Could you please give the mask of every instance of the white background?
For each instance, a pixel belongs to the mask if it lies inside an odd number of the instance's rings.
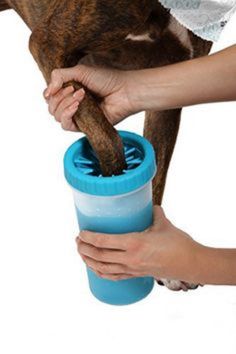
[[[0,353],[5,354],[16,353],[33,354],[92,353],[113,354],[133,352],[138,353],[168,353],[172,351],[194,354],[204,352],[236,354],[236,287],[208,286],[189,293],[173,292],[156,285],[152,293],[142,302],[126,307],[114,307],[100,303],[89,292],[84,264],[77,253],[74,240],[78,230],[71,192],[64,179],[62,162],[64,151],[81,135],[63,131],[48,113],[42,94],[45,84],[42,76],[28,50],[29,29],[13,11],[7,11],[0,14],[0,103],[0,209]],[[236,142],[235,102],[192,107],[184,110],[180,133],[170,171],[163,205],[168,217],[179,227],[190,233],[196,240],[210,246],[221,247],[236,247],[235,203],[236,197],[236,164],[235,160]],[[236,17],[227,27],[214,51],[236,42]],[[128,118],[119,128],[142,133],[143,115]]]

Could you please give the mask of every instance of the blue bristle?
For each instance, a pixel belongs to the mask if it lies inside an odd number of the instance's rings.
[[[136,151],[136,148],[134,147],[130,148],[126,148],[128,149],[125,151],[127,155],[132,153]]]
[[[95,171],[93,170],[95,169],[84,168],[83,169],[84,174],[90,174]]]
[[[126,157],[126,162],[132,161],[134,159],[134,155],[130,155],[132,156]],[[125,154],[125,156],[126,156],[126,155]]]
[[[139,164],[143,161],[139,158],[135,158],[137,159],[134,159],[128,162],[129,165],[129,163],[134,164]]]
[[[91,166],[94,162],[89,160],[89,159],[81,157],[77,158],[75,158],[74,161],[75,164],[81,164],[85,163],[86,164],[91,164]]]
[[[74,160],[75,167],[77,168],[86,175],[90,175],[100,177],[102,177],[99,162],[95,153],[90,146],[83,153],[84,155],[79,154],[81,155],[75,157]],[[123,174],[125,174],[129,173],[132,169],[136,168],[142,163],[143,159],[143,155],[141,151],[136,147],[132,146],[129,144],[125,144],[124,146],[124,150],[127,167],[127,169],[123,170]]]

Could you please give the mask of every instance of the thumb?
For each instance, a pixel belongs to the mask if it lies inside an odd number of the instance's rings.
[[[79,65],[71,68],[68,68],[54,69],[51,74],[51,80],[48,87],[44,93],[45,98],[47,99],[50,95],[54,95],[55,94],[62,88],[64,83],[74,80],[82,82],[84,78],[84,74],[83,65]]]

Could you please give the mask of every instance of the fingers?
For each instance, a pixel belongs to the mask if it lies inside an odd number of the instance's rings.
[[[107,274],[123,274],[127,273],[127,271],[124,266],[120,265],[121,264],[109,263],[105,263],[97,261],[91,258],[84,255],[81,256],[85,262],[88,267],[100,272],[100,273]]]
[[[51,74],[51,81],[48,87],[45,91],[44,94],[45,98],[49,98],[50,95],[55,95],[63,86],[63,84],[67,82],[75,79],[76,75],[76,71],[75,66],[74,68],[56,69],[53,70]]]
[[[136,276],[128,274],[104,274],[100,272],[97,272],[93,270],[99,277],[104,279],[111,280],[115,281],[124,280],[130,279],[136,277]]]
[[[86,74],[89,69],[89,68],[83,65],[76,65],[75,67],[69,68],[54,69],[51,74],[51,80],[47,88],[44,93],[44,97],[47,99],[51,95],[53,95],[57,93],[63,86],[63,84],[69,81],[74,80],[82,83],[85,79]]]
[[[68,87],[64,89],[59,90],[55,95],[51,96],[48,100],[49,107],[49,111],[51,115],[54,115],[56,110],[61,102],[66,98],[71,97],[73,97],[72,93],[74,92],[74,88],[71,86]],[[75,98],[74,101],[76,101]]]
[[[136,273],[138,274],[132,273],[134,274],[129,273],[116,265],[105,264],[103,263],[97,262],[93,260],[88,257],[81,255],[82,258],[86,265],[98,276],[105,279],[117,281],[120,280],[124,280],[129,279],[140,276],[144,276],[143,275]],[[118,273],[116,272],[117,270],[121,271],[122,269],[122,272]],[[111,272],[114,271],[114,273]]]
[[[63,101],[58,107],[58,109],[55,113],[55,117],[60,123],[61,121],[61,125],[64,130],[74,131],[78,131],[78,127],[74,124],[73,117],[77,110],[80,104],[84,98],[85,92],[82,88],[81,90],[77,91],[77,96],[73,95],[73,97],[68,97],[68,99]]]
[[[118,281],[121,280],[125,280],[130,279],[135,277],[137,276],[126,274],[113,274],[107,275],[109,274],[104,274],[100,273],[100,277],[108,280]]]
[[[75,98],[73,94],[66,95],[68,96],[63,98],[59,103],[58,103],[55,98],[55,101],[49,104],[49,112],[53,115],[54,115],[56,119],[58,122],[62,122],[64,116],[68,117],[69,114],[69,117],[74,110],[74,108],[77,109],[79,105],[82,101],[84,97],[84,90],[82,94],[82,91],[79,96],[78,94]]]
[[[67,108],[70,106],[74,105],[75,103],[79,103],[83,100],[85,93],[84,89],[81,89],[75,92],[74,93],[74,88],[71,86],[64,89],[62,89],[56,94],[50,97],[47,101],[49,105],[49,112],[52,116],[53,115],[59,114],[59,119],[60,117],[60,113],[61,113]],[[62,120],[58,119],[56,120],[60,121]]]
[[[74,123],[72,119],[78,108],[84,98],[85,94],[84,88],[74,92],[74,87],[70,86],[69,87],[59,90],[56,94],[51,96],[46,100],[49,106],[48,107],[50,114],[55,117],[56,121],[60,122],[63,129],[73,131],[78,131],[77,127]]]
[[[125,264],[127,260],[126,258],[127,258],[126,252],[122,251],[118,251],[110,249],[110,250],[105,249],[97,248],[89,244],[85,243],[78,239],[77,244],[77,248],[80,255],[90,257],[90,258],[100,262]]]
[[[104,234],[87,231],[81,231],[80,234],[79,238],[84,242],[92,245],[98,248],[116,249],[119,250],[128,250],[133,243],[134,239],[133,235],[135,235],[135,233],[126,234],[120,235]]]
[[[130,279],[136,277],[136,275],[128,274],[124,273],[126,274],[108,274],[102,273],[96,270],[97,269],[90,268],[95,274],[101,278],[109,280],[117,281],[120,280],[125,280]]]
[[[79,103],[78,102],[65,109],[60,115],[58,119],[59,122],[61,122],[61,126],[63,130],[77,132],[79,131],[78,127],[75,124],[73,120],[73,117],[77,110],[79,105]]]

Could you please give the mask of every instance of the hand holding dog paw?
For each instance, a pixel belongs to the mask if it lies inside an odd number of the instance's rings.
[[[48,87],[44,92],[44,96],[49,106],[49,112],[54,116],[57,121],[61,123],[63,129],[67,130],[76,131],[78,130],[73,122],[72,118],[85,96],[85,89],[81,89],[74,92],[74,88],[71,86],[63,89],[63,84],[72,80],[79,82],[85,87],[90,90],[101,99],[100,105],[107,119],[114,125],[118,123],[128,116],[136,112],[135,108],[133,108],[129,93],[131,90],[128,89],[129,85],[129,76],[132,76],[132,72],[125,72],[116,70],[91,67],[83,65],[78,65],[72,68],[58,69],[53,70],[51,77],[51,81]]]

